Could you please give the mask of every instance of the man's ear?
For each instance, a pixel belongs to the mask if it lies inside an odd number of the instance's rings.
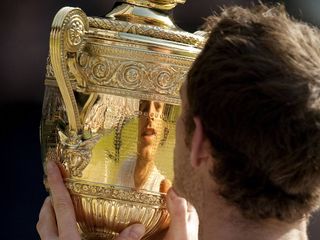
[[[202,162],[207,159],[209,155],[208,156],[209,151],[208,146],[206,143],[206,139],[203,130],[203,128],[201,120],[199,117],[194,117],[193,120],[195,124],[195,128],[193,134],[191,144],[191,157],[190,155],[191,160],[191,164],[193,168],[199,167]]]

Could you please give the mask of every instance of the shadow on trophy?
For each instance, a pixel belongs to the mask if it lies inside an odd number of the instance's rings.
[[[165,195],[171,185],[173,177],[173,150],[175,142],[175,126],[180,109],[179,89],[185,78],[188,70],[205,42],[204,34],[198,31],[194,34],[183,31],[174,24],[168,13],[179,3],[186,0],[123,0],[116,2],[113,10],[104,17],[88,17],[80,8],[63,7],[56,15],[53,21],[50,36],[50,46],[45,83],[45,92],[41,125],[41,139],[44,170],[47,161],[56,161],[61,169],[65,183],[70,193],[75,209],[78,225],[83,239],[103,239],[112,240],[127,226],[136,223],[142,223],[146,228],[146,233],[143,239],[152,239],[152,235],[168,226],[170,218],[166,208]]]

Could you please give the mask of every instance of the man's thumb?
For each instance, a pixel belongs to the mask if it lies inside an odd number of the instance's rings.
[[[181,239],[188,239],[187,232],[187,201],[183,198],[179,197],[174,191],[172,188],[168,191],[167,196],[167,205],[171,220],[169,229],[167,234],[165,238],[165,240]]]

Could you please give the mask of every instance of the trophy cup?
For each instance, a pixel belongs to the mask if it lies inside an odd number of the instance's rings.
[[[50,36],[50,46],[45,83],[45,92],[41,125],[41,140],[44,165],[50,160],[58,162],[61,168],[64,180],[72,199],[80,232],[83,239],[113,239],[128,225],[139,222],[146,227],[145,239],[150,239],[154,233],[168,226],[169,218],[164,197],[171,184],[172,177],[173,150],[175,138],[175,124],[179,111],[179,89],[192,63],[204,44],[205,37],[200,33],[193,34],[183,31],[176,26],[168,15],[169,11],[184,0],[123,0],[116,2],[113,10],[103,18],[89,17],[79,8],[65,7],[58,12],[53,21]]]

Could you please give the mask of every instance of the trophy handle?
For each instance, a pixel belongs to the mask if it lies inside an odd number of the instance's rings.
[[[82,128],[81,118],[71,82],[70,79],[70,74],[74,75],[77,81],[77,87],[81,89],[85,88],[85,80],[78,74],[73,74],[77,71],[75,66],[77,53],[82,49],[85,43],[85,35],[89,28],[88,20],[86,15],[80,8],[64,7],[56,15],[53,21],[50,36],[50,54],[53,71],[59,88],[65,105],[69,124],[68,134],[70,140],[77,138],[81,134]]]

